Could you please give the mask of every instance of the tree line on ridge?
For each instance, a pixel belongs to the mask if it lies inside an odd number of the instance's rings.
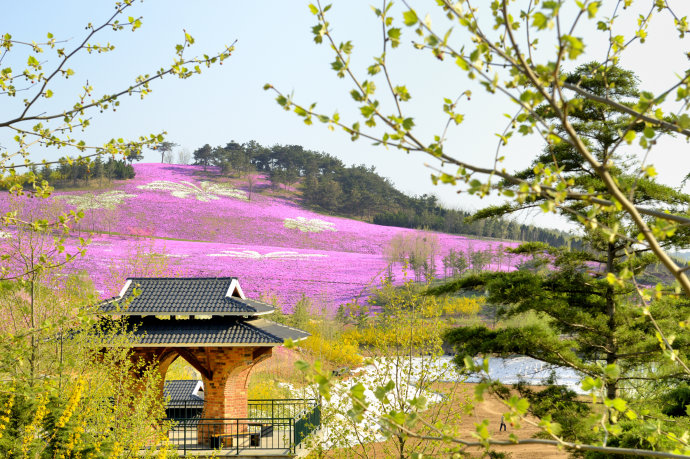
[[[434,195],[409,196],[396,189],[390,180],[378,174],[373,166],[357,165],[347,166],[339,159],[327,153],[308,150],[299,145],[275,145],[267,148],[252,140],[242,144],[232,141],[223,146],[211,147],[208,143],[193,152],[194,164],[219,167],[222,174],[238,177],[248,177],[257,172],[265,174],[275,189],[283,188],[288,189],[300,184],[304,204],[325,212],[359,218],[376,224],[416,229],[426,229],[448,233],[493,238],[544,242],[550,245],[580,247],[579,240],[565,232],[522,224],[503,218],[472,219],[472,213],[462,210],[444,208]]]
[[[31,172],[38,182],[44,181],[54,188],[73,187],[83,184],[87,186],[93,181],[98,181],[101,186],[104,180],[121,180],[134,178],[135,173],[131,160],[140,160],[142,156],[128,156],[128,160],[109,158],[105,162],[99,155],[92,161],[82,160],[78,161],[65,157],[60,158],[56,165],[44,164],[40,169],[36,164],[31,168]],[[8,190],[13,186],[19,185],[25,188],[30,187],[31,181],[29,173],[4,177],[0,182],[0,189]]]

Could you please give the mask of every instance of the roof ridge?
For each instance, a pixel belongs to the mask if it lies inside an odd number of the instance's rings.
[[[153,277],[146,276],[142,277],[129,277],[125,278],[133,280],[135,279],[150,280],[214,280],[239,279],[235,276],[225,276],[205,277],[201,276],[181,277],[174,277],[170,276],[162,277]]]
[[[239,286],[239,281],[237,277],[129,277],[119,295],[100,303],[102,312],[111,312],[115,310],[113,303],[120,301],[130,301],[131,303],[124,314],[133,316],[140,315],[241,315],[251,316],[271,313],[275,311],[275,307],[262,301],[244,298]],[[228,292],[234,294],[237,289],[242,296],[228,296]],[[140,293],[136,296],[132,295],[135,289]]]

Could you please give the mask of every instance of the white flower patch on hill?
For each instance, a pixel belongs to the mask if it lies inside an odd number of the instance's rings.
[[[229,251],[227,250],[220,253],[208,254],[208,256],[221,257],[230,257],[252,259],[301,259],[313,257],[328,257],[324,254],[308,254],[291,251],[279,251],[262,254],[256,251],[249,250],[239,251]]]
[[[136,197],[136,195],[127,193],[123,191],[115,190],[97,194],[88,193],[77,195],[60,195],[55,197],[63,200],[69,204],[75,206],[80,210],[103,209],[113,209],[123,202],[126,199]]]
[[[230,197],[244,200],[248,200],[245,192],[234,188],[228,185],[211,183],[207,181],[202,181],[197,185],[188,181],[173,182],[160,180],[152,182],[148,184],[138,186],[139,189],[151,191],[168,191],[172,196],[184,199],[191,196],[199,201],[206,202],[219,199],[219,196]]]
[[[297,229],[303,232],[314,232],[333,231],[337,231],[334,223],[333,223],[318,219],[308,219],[304,217],[298,217],[294,218],[286,218],[284,221],[284,228]]]
[[[7,239],[12,237],[13,236],[12,233],[5,231],[0,231],[0,239]]]

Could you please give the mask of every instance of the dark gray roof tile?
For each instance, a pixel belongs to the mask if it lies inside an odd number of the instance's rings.
[[[211,319],[161,319],[154,317],[144,317],[140,319],[130,318],[130,327],[133,331],[132,344],[140,346],[173,346],[192,345],[211,346],[256,345],[273,346],[283,344],[288,338],[296,342],[309,336],[306,332],[263,319],[256,319],[244,320],[232,317],[215,317]]]
[[[233,292],[240,291],[238,280],[234,277],[224,277],[222,278],[130,278],[120,295],[102,302],[100,306],[101,312],[114,314],[129,315],[238,315],[251,316],[269,313],[275,311],[272,306],[264,302],[233,296]],[[139,295],[134,296],[134,289],[139,290]],[[232,286],[233,291],[229,291]]]
[[[164,394],[169,406],[174,405],[177,403],[184,402],[186,406],[203,406],[203,384],[197,380],[166,380],[164,386]]]

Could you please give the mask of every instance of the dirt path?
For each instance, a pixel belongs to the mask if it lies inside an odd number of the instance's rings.
[[[492,396],[485,396],[485,400],[481,402],[475,402],[475,407],[472,413],[463,417],[460,426],[460,436],[464,439],[471,439],[475,428],[475,423],[479,423],[485,419],[489,419],[489,431],[494,439],[501,440],[509,440],[510,433],[515,433],[520,438],[531,438],[540,430],[536,427],[523,423],[520,429],[514,429],[512,425],[507,425],[507,431],[499,432],[500,420],[503,413],[507,411],[505,405],[499,400]],[[509,453],[512,459],[546,459],[567,458],[569,454],[554,447],[539,445],[516,445],[503,447],[495,446],[492,450]],[[468,390],[466,394],[470,397],[474,392],[474,384],[466,384]],[[478,449],[474,449],[477,453],[477,457],[481,456]]]
[[[501,416],[507,411],[506,406],[499,399],[487,393],[483,402],[475,402],[473,410],[468,414],[463,411],[467,400],[473,400],[475,384],[460,384],[453,393],[451,406],[447,405],[445,409],[458,414],[459,423],[454,421],[457,437],[469,441],[476,441],[472,434],[477,431],[475,424],[481,423],[485,419],[489,421],[489,431],[494,439],[508,441],[510,433],[515,433],[521,439],[529,439],[539,432],[538,428],[524,422],[519,430],[510,425],[507,426],[507,431],[499,432]],[[568,458],[568,454],[556,447],[541,445],[513,445],[509,446],[492,446],[493,451],[508,453],[510,459],[563,459]],[[330,459],[337,459],[348,457],[389,458],[392,450],[390,442],[365,444],[366,454],[361,453],[362,446],[355,446],[346,450],[335,449],[328,452],[326,457]],[[483,451],[480,447],[466,450],[474,457],[481,457]],[[443,389],[449,389],[452,384],[443,384],[437,390],[448,393]],[[438,451],[429,457],[448,457]],[[353,455],[352,450],[356,450],[360,452]]]

